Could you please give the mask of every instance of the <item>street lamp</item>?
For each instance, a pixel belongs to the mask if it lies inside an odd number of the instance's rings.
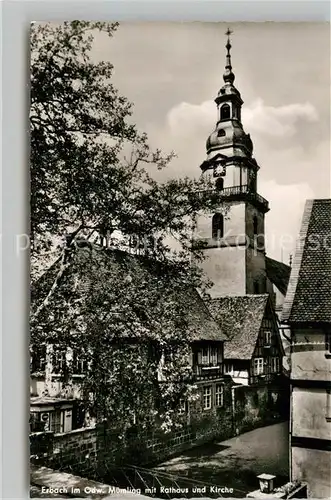
[[[260,492],[269,494],[273,492],[274,486],[274,480],[276,476],[275,475],[267,474],[262,474],[256,477],[259,479],[260,488]]]

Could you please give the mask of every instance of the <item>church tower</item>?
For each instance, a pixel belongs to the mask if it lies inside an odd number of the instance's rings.
[[[215,214],[198,217],[196,238],[203,241],[205,245],[205,259],[202,265],[208,277],[214,284],[210,291],[212,298],[228,295],[239,295],[268,293],[265,266],[264,231],[265,213],[269,210],[268,203],[257,191],[257,176],[259,167],[252,155],[253,145],[249,134],[245,133],[241,120],[241,111],[243,103],[240,93],[234,85],[235,76],[232,70],[231,59],[230,30],[227,30],[227,50],[225,70],[223,77],[224,82],[215,100],[217,108],[217,121],[215,129],[208,138],[206,143],[207,157],[200,167],[203,176],[211,179],[215,189],[221,191],[223,203]]]

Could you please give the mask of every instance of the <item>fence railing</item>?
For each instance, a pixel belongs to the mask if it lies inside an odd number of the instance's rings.
[[[266,211],[269,210],[269,204],[267,200],[259,194],[254,191],[252,191],[248,185],[242,185],[240,186],[236,186],[224,188],[220,191],[220,195],[225,198],[238,198],[245,194],[245,198],[253,202],[260,204]]]
[[[214,483],[203,482],[183,475],[179,475],[171,473],[155,468],[149,469],[133,466],[127,466],[108,470],[106,479],[108,483],[114,484],[118,488],[130,488],[135,491],[140,490],[142,495],[164,499],[185,498],[211,498],[234,497],[241,498],[246,496],[245,492],[241,490],[232,488],[231,489],[218,486]]]

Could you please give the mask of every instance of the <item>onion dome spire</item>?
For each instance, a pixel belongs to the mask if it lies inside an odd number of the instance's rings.
[[[225,71],[223,75],[223,79],[225,83],[228,83],[233,84],[235,77],[234,73],[232,71],[231,59],[230,48],[231,50],[230,36],[233,32],[228,28],[227,32],[225,33],[228,37],[226,47],[227,51],[226,60]]]

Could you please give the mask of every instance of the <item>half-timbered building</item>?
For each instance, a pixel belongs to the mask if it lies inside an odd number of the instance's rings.
[[[290,447],[290,475],[292,480],[307,481],[309,496],[313,498],[331,498],[330,472],[331,468],[331,199],[317,199],[306,201],[300,233],[294,258],[288,291],[284,305],[282,319],[290,328],[291,336],[291,371],[290,375],[291,395]]]
[[[227,339],[224,352],[224,373],[231,376],[234,382],[246,385],[266,384],[274,381],[282,373],[282,358],[284,353],[277,323],[277,319],[268,294],[261,295],[250,295],[235,297],[231,296],[212,299],[209,304],[209,308]]]

